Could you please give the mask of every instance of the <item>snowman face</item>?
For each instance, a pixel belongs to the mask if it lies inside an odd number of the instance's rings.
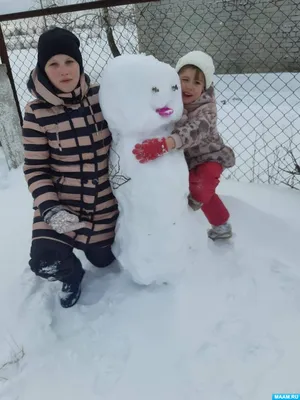
[[[175,70],[167,64],[160,62],[152,56],[136,55],[124,55],[116,58],[110,61],[103,74],[100,90],[100,103],[104,117],[107,121],[110,129],[114,136],[114,131],[122,136],[132,137],[133,136],[138,139],[143,139],[161,134],[164,134],[165,129],[172,130],[174,123],[180,119],[182,115],[183,109],[180,80]]]

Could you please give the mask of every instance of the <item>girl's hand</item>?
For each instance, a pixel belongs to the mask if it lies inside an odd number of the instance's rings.
[[[140,163],[145,163],[153,160],[165,154],[171,150],[175,148],[175,140],[171,137],[164,138],[158,139],[159,138],[149,139],[144,141],[140,144],[136,144],[132,152]]]

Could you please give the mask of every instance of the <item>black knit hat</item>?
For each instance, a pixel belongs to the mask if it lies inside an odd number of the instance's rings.
[[[83,64],[82,57],[81,53],[79,49],[80,45],[79,39],[71,32],[65,29],[59,28],[56,27],[43,33],[40,37],[38,43],[38,66],[43,72],[46,64],[50,58],[54,56],[59,54],[63,54],[67,55],[71,57],[79,63],[80,69],[80,73],[84,72],[83,71]]]

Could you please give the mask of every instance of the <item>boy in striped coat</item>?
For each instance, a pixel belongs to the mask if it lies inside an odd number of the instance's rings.
[[[84,273],[80,260],[73,253],[74,248],[83,250],[88,260],[97,267],[107,267],[114,259],[111,249],[114,238],[118,209],[116,200],[112,192],[108,175],[108,158],[111,141],[111,135],[103,118],[98,99],[99,85],[92,85],[88,76],[84,73],[79,40],[74,34],[64,29],[55,28],[42,34],[38,44],[38,62],[28,81],[28,88],[35,99],[26,106],[23,128],[23,141],[25,152],[24,172],[27,183],[34,200],[34,215],[32,241],[29,264],[35,274],[49,280],[57,280],[63,282],[60,302],[63,307],[71,307],[78,301],[81,291],[81,283]]]

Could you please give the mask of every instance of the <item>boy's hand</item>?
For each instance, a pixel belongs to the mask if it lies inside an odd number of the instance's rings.
[[[53,230],[60,234],[66,233],[80,229],[85,227],[85,223],[79,221],[79,219],[76,215],[72,214],[67,211],[61,206],[57,206],[49,210],[44,217],[45,222],[49,224]]]
[[[64,210],[62,210],[52,216],[49,220],[49,224],[57,233],[62,234],[78,230],[85,227],[85,223],[84,222],[80,222],[78,217]]]
[[[136,144],[132,152],[140,163],[145,163],[154,160],[159,157],[163,155],[175,147],[175,141],[171,138],[163,138],[159,139],[155,138],[153,139],[149,139],[144,141],[140,144]]]

